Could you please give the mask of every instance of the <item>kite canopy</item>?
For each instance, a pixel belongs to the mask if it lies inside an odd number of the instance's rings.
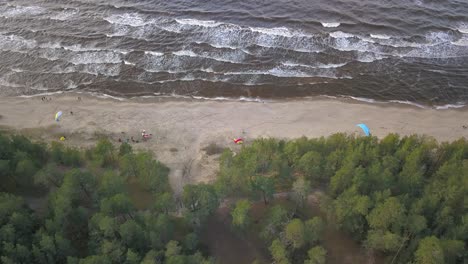
[[[235,144],[243,144],[243,139],[241,138],[234,138],[233,140]]]
[[[362,129],[366,136],[370,136],[370,129],[364,124],[363,123],[355,125],[359,127]]]
[[[55,121],[58,121],[56,122],[60,121],[60,119],[62,115],[62,111],[60,111],[56,113],[55,117]]]

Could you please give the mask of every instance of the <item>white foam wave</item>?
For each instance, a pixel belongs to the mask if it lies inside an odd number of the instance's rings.
[[[1,77],[0,80],[0,86],[2,86],[14,88],[20,88],[25,86],[23,85],[22,85],[15,83],[9,81],[4,78],[6,77]]]
[[[222,24],[222,23],[214,21],[208,20],[189,19],[175,19],[176,22],[183,25],[197,26],[210,28],[215,27],[216,27]]]
[[[380,34],[370,34],[371,38],[380,39],[382,39],[386,40],[391,39],[391,36]]]
[[[108,17],[106,17],[103,19],[109,22],[109,23],[114,24],[126,25],[134,27],[139,27],[144,26],[148,24],[154,23],[154,20],[150,20],[148,21],[143,18],[141,14],[135,13],[126,13],[122,14],[114,14]]]
[[[333,68],[339,68],[344,66],[348,64],[346,63],[340,63],[338,64],[320,64],[316,67],[321,68],[326,68],[324,69]]]
[[[451,44],[458,46],[468,46],[468,36],[466,37],[464,36],[456,41],[451,42]]]
[[[325,64],[309,65],[296,63],[288,62],[281,62],[281,65],[289,67],[295,67],[314,68],[319,68],[326,69],[335,68],[339,68],[344,66],[348,64],[347,63],[333,64]]]
[[[198,55],[194,52],[190,50],[182,50],[178,51],[172,52],[173,55],[180,56],[197,57],[199,57],[199,55]]]
[[[250,27],[250,30],[254,32],[260,33],[268,35],[276,36],[280,36],[290,38],[296,35],[296,36],[299,34],[294,34],[291,30],[285,27],[268,28],[258,27]]]
[[[241,63],[244,58],[243,53],[235,53],[237,52],[232,53],[228,52],[220,53],[213,53],[209,52],[195,53],[194,51],[188,50],[182,50],[178,51],[172,52],[173,55],[178,56],[193,57],[191,58],[197,57],[209,59],[221,62],[226,62],[235,64],[237,63]]]
[[[456,109],[465,107],[466,105],[462,103],[458,103],[456,104],[448,104],[439,106],[435,106],[435,109],[440,110],[452,109]]]
[[[235,50],[239,48],[234,46],[225,45],[214,43],[208,43],[200,41],[195,41],[196,44],[207,44],[212,47],[218,49],[226,49]]]
[[[42,96],[48,96],[53,95],[62,94],[65,92],[63,91],[56,91],[52,92],[47,92],[39,93],[31,95],[20,95],[17,97],[24,98],[30,98]]]
[[[50,19],[54,20],[63,21],[70,20],[70,18],[71,18],[77,14],[78,14],[78,10],[72,9],[66,9],[62,11],[61,12],[51,16]]]
[[[275,68],[264,70],[243,71],[237,72],[226,72],[222,75],[269,75],[282,78],[311,78],[316,77],[321,78],[344,79],[350,79],[353,77],[347,76],[337,76],[334,71],[314,70],[316,71],[303,71],[294,69],[290,69],[281,67],[275,67]]]
[[[92,95],[98,98],[105,99],[110,99],[120,101],[125,101],[126,99],[121,97],[113,96],[107,94],[101,93],[92,93]]]
[[[144,53],[148,55],[155,56],[163,56],[164,54],[164,53],[152,51],[145,51]]]
[[[370,98],[358,97],[351,96],[347,96],[347,97],[352,99],[358,101],[369,103],[376,103],[376,100]]]
[[[2,50],[21,51],[25,50],[29,50],[33,48],[37,45],[37,41],[33,40],[26,39],[20,36],[14,35],[6,35],[0,34],[0,49]]]
[[[357,37],[357,36],[350,33],[348,33],[340,31],[336,31],[329,33],[330,36],[334,38],[348,38]]]
[[[0,13],[0,16],[7,17],[27,16],[28,15],[37,15],[41,14],[45,12],[45,9],[41,7],[37,6],[9,6],[5,12]]]
[[[114,64],[121,63],[122,59],[120,55],[115,53],[111,51],[97,51],[93,52],[83,52],[76,54],[74,54],[67,60],[74,64]]]
[[[464,34],[468,34],[468,22],[466,23],[460,23],[458,26],[457,30],[462,33]]]
[[[394,103],[403,104],[415,106],[419,108],[423,108],[423,109],[427,108],[426,106],[413,102],[409,101],[395,100],[391,100],[388,102]]]
[[[321,22],[322,26],[325,27],[330,28],[334,28],[340,26],[340,23],[338,22]]]

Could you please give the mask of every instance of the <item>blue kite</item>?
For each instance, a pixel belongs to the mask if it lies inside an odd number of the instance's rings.
[[[370,129],[364,124],[363,123],[355,125],[359,127],[362,129],[366,136],[370,136]]]

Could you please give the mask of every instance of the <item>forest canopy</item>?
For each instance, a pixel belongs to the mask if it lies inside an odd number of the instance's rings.
[[[380,140],[375,137],[356,137],[344,134],[335,134],[328,137],[315,139],[301,138],[294,140],[258,139],[233,151],[226,149],[219,157],[219,174],[216,182],[185,186],[181,195],[175,195],[169,184],[169,169],[149,152],[134,152],[131,145],[124,143],[116,146],[106,139],[100,139],[93,148],[79,149],[57,142],[49,144],[32,141],[24,136],[0,134],[0,261],[4,263],[215,263],[199,240],[200,230],[205,227],[207,219],[226,201],[231,201],[229,217],[233,230],[242,236],[257,235],[274,263],[327,263],[327,248],[322,242],[325,227],[331,225],[348,234],[364,248],[383,255],[387,262],[424,264],[429,263],[462,263],[467,260],[468,221],[468,141],[462,139],[449,143],[438,143],[434,139],[415,135],[402,137],[393,133]],[[309,196],[318,189],[322,193],[319,199],[322,216],[309,216],[308,211]],[[130,193],[131,186],[150,194],[151,202],[142,209]],[[40,211],[31,202],[31,193],[45,198],[46,206]],[[254,219],[255,207],[259,203],[265,204],[267,210]],[[280,195],[287,195],[287,204],[274,203]]]

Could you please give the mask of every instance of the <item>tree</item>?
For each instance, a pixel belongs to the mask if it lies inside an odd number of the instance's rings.
[[[464,241],[456,240],[441,240],[440,242],[443,249],[444,254],[446,263],[459,263],[456,261],[460,261],[463,257],[464,253],[467,258],[466,253],[464,248],[465,246],[463,242]]]
[[[237,201],[235,208],[233,209],[231,213],[232,217],[232,225],[237,228],[242,229],[249,225],[250,221],[249,216],[249,211],[252,205],[251,204],[248,200],[244,199]]]
[[[69,240],[65,238],[60,234],[56,233],[55,235],[49,235],[42,231],[36,234],[36,243],[34,243],[32,252],[36,263],[46,264],[47,263],[65,263],[68,256],[74,256],[74,251]]]
[[[1,263],[28,263],[32,261],[31,250],[31,245],[32,235],[35,231],[35,219],[31,211],[27,208],[23,199],[10,194],[0,193],[0,241],[2,242],[0,245]]]
[[[184,247],[189,250],[192,251],[196,250],[197,246],[198,246],[199,240],[197,234],[192,232],[185,236],[184,243]]]
[[[127,215],[131,217],[131,213],[133,212],[134,208],[134,207],[130,200],[128,196],[124,194],[117,194],[111,197],[102,199],[100,208],[103,213],[106,214],[114,216],[123,215]]]
[[[303,223],[300,219],[295,218],[288,223],[285,228],[285,237],[286,239],[292,247],[296,249],[300,248],[305,244],[306,240],[305,227]]]
[[[261,233],[261,236],[267,241],[272,241],[276,235],[281,231],[283,230],[283,226],[289,221],[288,212],[280,205],[276,205],[272,207],[271,207],[263,224],[264,228]]]
[[[321,240],[324,229],[324,224],[323,220],[319,217],[313,217],[305,222],[305,228],[306,240],[307,242],[312,244],[316,242]]]
[[[102,255],[91,255],[93,256],[88,256],[85,258],[80,260],[79,263],[80,264],[110,264],[112,263],[110,259],[106,256]]]
[[[354,191],[350,190],[340,195],[338,198],[331,202],[331,206],[327,210],[329,218],[337,223],[339,227],[348,232],[359,238],[364,234],[367,223],[365,216],[367,216],[369,208],[371,207],[371,201],[368,196],[358,195]]]
[[[272,198],[275,191],[274,181],[272,178],[268,177],[260,176],[256,176],[251,183],[252,185],[252,189],[260,192],[262,196],[263,200],[265,204],[268,204],[268,200]]]
[[[33,181],[33,177],[39,169],[30,158],[24,158],[19,161],[16,165],[15,173],[16,183],[17,183],[22,186],[26,186],[30,185]]]
[[[98,141],[98,142],[92,152],[92,156],[94,161],[96,162],[98,166],[103,167],[107,167],[114,166],[115,164],[116,159],[115,152],[115,148],[111,142],[107,138],[103,138]]]
[[[301,206],[301,207],[305,205],[306,202],[311,189],[310,184],[310,182],[306,180],[302,177],[300,177],[293,183],[292,190],[293,193],[292,196],[297,205]]]
[[[404,241],[404,239],[398,235],[393,233],[389,231],[377,230],[370,230],[367,236],[367,240],[366,242],[368,247],[385,252],[396,252],[401,245]]]
[[[125,264],[140,264],[141,257],[136,253],[130,249],[128,249],[127,252],[126,257]]]
[[[145,231],[136,221],[132,220],[128,220],[119,227],[119,232],[121,240],[123,244],[126,248],[130,248],[138,252],[143,252],[147,245],[146,240]]]
[[[103,175],[100,180],[99,189],[99,194],[103,197],[108,197],[119,194],[126,193],[125,184],[126,184],[125,179],[121,176],[117,174],[112,171],[106,171]]]
[[[168,242],[166,246],[165,257],[167,258],[179,255],[181,251],[181,247],[179,246],[177,241],[172,240]]]
[[[281,242],[277,239],[275,240],[274,240],[269,248],[271,254],[276,264],[289,264],[288,254],[285,248]]]
[[[163,192],[165,193],[157,194],[156,196],[156,200],[154,204],[154,208],[156,212],[159,212],[167,214],[175,208],[175,203],[174,198],[172,193],[168,192]]]
[[[170,187],[168,179],[169,169],[168,167],[158,161],[152,159],[152,155],[149,153],[139,153],[135,155],[134,161],[137,167],[130,166],[128,169],[131,172],[136,169],[136,176],[141,186],[142,186],[150,191],[155,194],[165,192],[170,190]]]
[[[60,172],[55,163],[49,163],[45,166],[39,171],[34,175],[34,183],[37,184],[41,185],[47,188],[54,187],[58,188],[59,187],[60,187],[63,181],[64,176],[62,172]]]
[[[119,148],[119,156],[122,156],[133,153],[132,146],[129,144],[125,142],[121,144]]]
[[[378,204],[370,213],[367,218],[369,222],[370,227],[376,229],[381,229],[385,230],[389,229],[395,232],[399,232],[404,223],[406,219],[405,214],[405,208],[396,197],[390,197],[383,203]]]
[[[309,259],[305,260],[304,264],[325,264],[326,262],[326,256],[327,252],[324,248],[320,246],[318,246],[311,248],[308,252],[308,258]]]
[[[310,179],[314,182],[318,182],[322,177],[322,164],[323,160],[319,152],[313,151],[308,151],[310,152],[305,153],[295,165],[296,168],[301,172],[308,178]]]
[[[194,224],[199,224],[205,220],[207,216],[208,216],[218,208],[219,204],[218,198],[215,191],[214,187],[210,185],[204,183],[196,185],[185,185],[182,196],[182,200],[185,206],[188,210],[188,215]]]
[[[426,237],[421,240],[415,253],[415,258],[416,264],[440,264],[444,263],[444,253],[440,243],[439,239],[433,236],[429,236],[431,237]]]

